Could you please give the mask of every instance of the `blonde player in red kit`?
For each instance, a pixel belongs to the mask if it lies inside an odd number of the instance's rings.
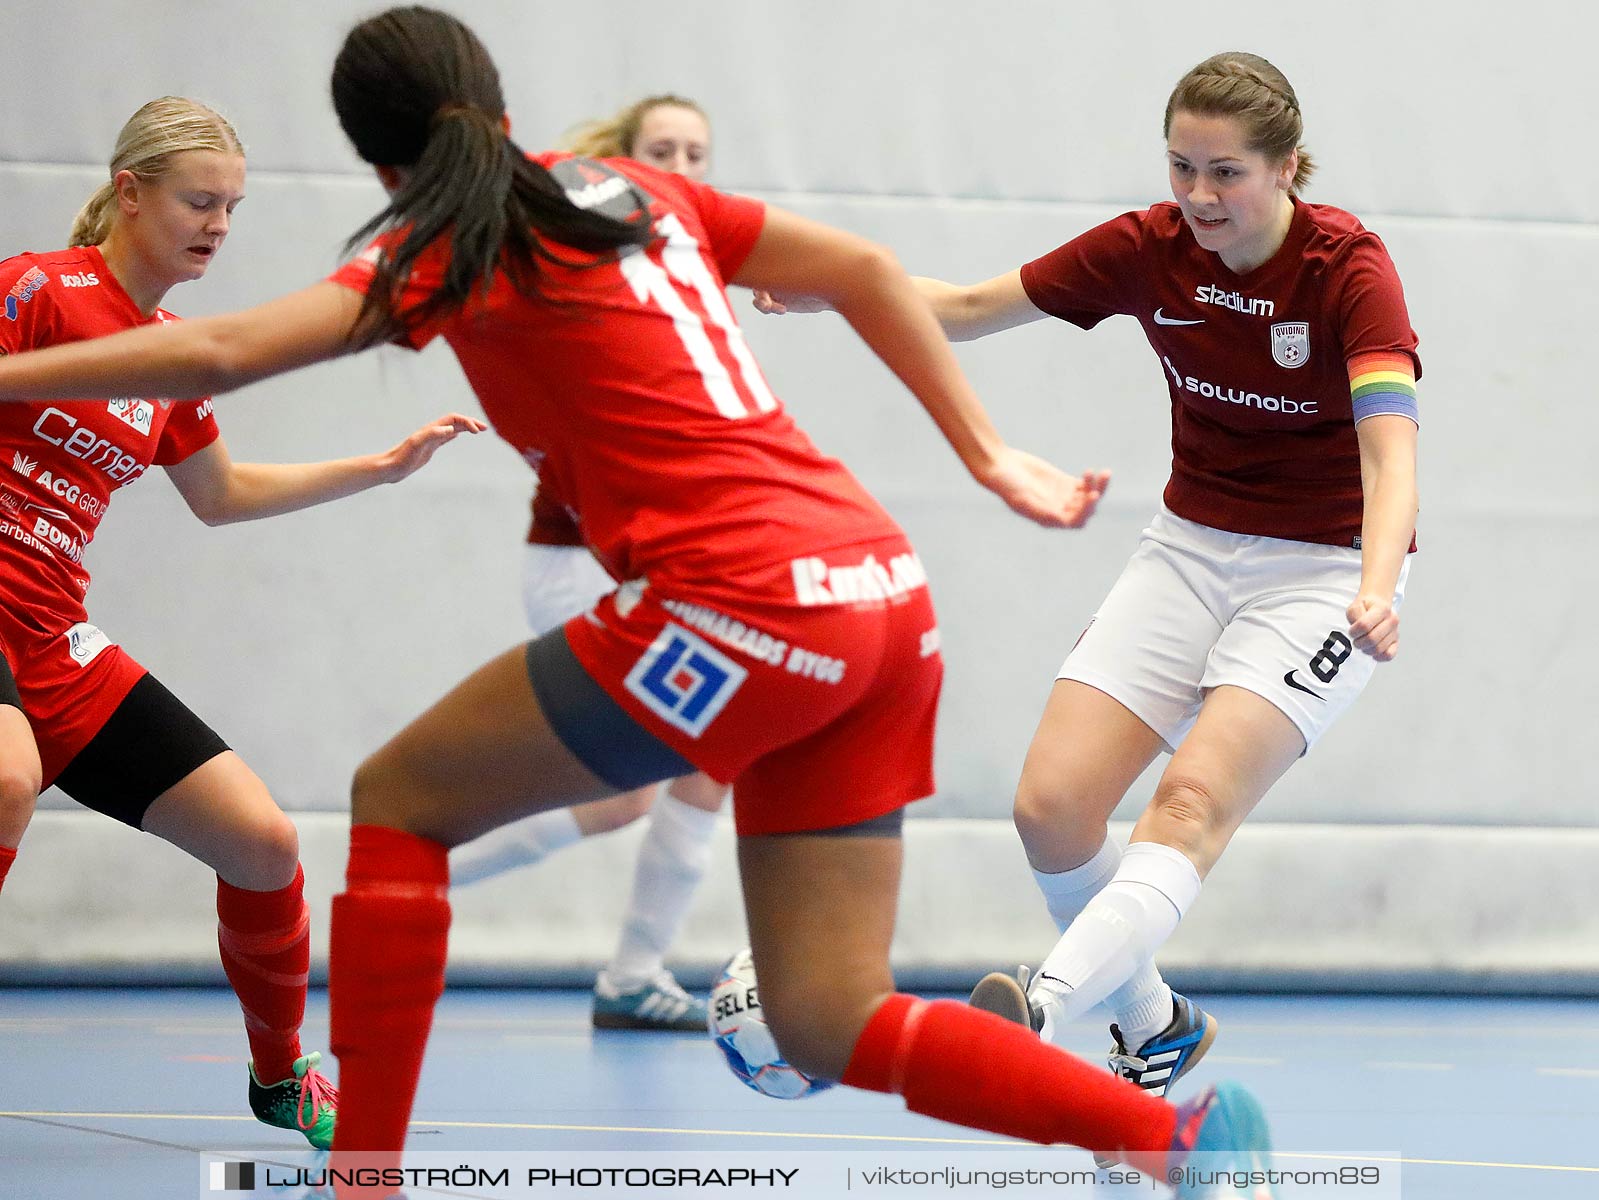
[[[248,1097],[257,1118],[331,1145],[337,1095],[299,1044],[309,962],[309,924],[295,828],[254,773],[211,729],[87,618],[85,552],[115,491],[162,465],[196,515],[212,525],[298,510],[407,476],[461,430],[482,428],[470,418],[447,416],[384,454],[305,466],[233,463],[222,441],[209,399],[176,403],[122,394],[108,403],[55,403],[40,399],[0,407],[0,683],[0,884],[5,878],[42,787],[54,784],[83,805],[169,841],[216,870],[221,961],[243,1008],[250,1050]],[[228,233],[233,208],[242,198],[246,164],[235,133],[221,116],[194,101],[168,97],[145,104],[122,129],[111,163],[111,178],[79,213],[67,251],[20,255],[0,263],[0,354],[10,355],[176,319],[159,307],[172,284],[202,277]]]
[[[1249,1093],[1225,1084],[1176,1109],[988,1012],[896,993],[887,958],[898,898],[903,807],[930,792],[933,726],[942,671],[926,579],[905,535],[841,464],[818,453],[770,391],[728,308],[723,282],[825,296],[916,395],[976,479],[1017,511],[1049,526],[1079,526],[1095,508],[1105,476],[1069,477],[999,439],[914,286],[888,253],[861,239],[628,160],[523,153],[511,138],[497,72],[485,48],[459,20],[431,9],[402,7],[365,20],[348,34],[332,72],[335,109],[350,140],[391,192],[390,205],[356,236],[377,240],[331,279],[253,310],[0,361],[0,399],[137,390],[182,396],[226,389],[386,341],[416,348],[441,335],[453,349],[494,426],[578,514],[587,543],[623,583],[586,615],[483,666],[362,764],[355,778],[347,890],[335,900],[329,983],[343,1099],[336,1152],[377,1151],[376,1171],[399,1161],[446,957],[448,848],[528,812],[580,802],[699,768],[732,785],[745,904],[765,1012],[784,1057],[810,1074],[904,1097],[911,1110],[1015,1137],[1104,1148],[1165,1179],[1196,1151],[1221,1150],[1240,1171],[1262,1166],[1269,1137]],[[1178,1195],[1221,1198],[1224,1173],[1179,1174]],[[342,1196],[388,1193],[339,1183]]]
[[[1112,1069],[1158,1095],[1196,1064],[1216,1036],[1217,1021],[1165,985],[1153,962],[1233,834],[1264,794],[1358,696],[1380,662],[1393,659],[1416,514],[1417,348],[1398,276],[1381,241],[1348,213],[1297,198],[1311,171],[1297,97],[1283,74],[1261,57],[1235,51],[1211,57],[1184,76],[1169,99],[1164,126],[1174,201],[1120,216],[1013,272],[971,287],[918,280],[948,335],[967,340],[1051,316],[1087,329],[1116,314],[1138,319],[1166,375],[1173,411],[1173,467],[1162,506],[1122,575],[1065,662],[1029,751],[1015,801],[1015,822],[1061,939],[1033,978],[989,975],[972,1000],[1049,1037],[1102,1000],[1114,1010]],[[1173,754],[1125,852],[1106,837],[1109,814],[1161,750]]]

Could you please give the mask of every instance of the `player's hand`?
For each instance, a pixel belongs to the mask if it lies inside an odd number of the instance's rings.
[[[1020,515],[1046,527],[1081,528],[1092,515],[1110,480],[1109,471],[1089,471],[1080,476],[1071,476],[1032,454],[1005,446],[979,478],[980,482]]]
[[[1399,642],[1399,614],[1394,611],[1391,599],[1363,593],[1348,607],[1347,614],[1350,624],[1350,635],[1357,648],[1381,662],[1391,661],[1397,654]]]
[[[379,457],[385,482],[397,482],[406,478],[425,465],[439,448],[464,433],[480,433],[489,428],[484,421],[452,412],[416,431],[392,449]]]
[[[753,295],[753,304],[757,311],[769,315],[804,314],[832,311],[830,305],[819,297],[796,295],[784,295],[780,297],[764,290],[756,289]]]

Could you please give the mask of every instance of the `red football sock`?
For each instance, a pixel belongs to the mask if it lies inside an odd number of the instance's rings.
[[[0,890],[3,890],[4,881],[17,855],[17,849],[8,847],[0,846]]]
[[[281,889],[263,892],[236,888],[219,878],[217,886],[218,938],[223,968],[242,1006],[256,1079],[265,1085],[293,1077],[292,1063],[302,1054],[298,1033],[304,1018],[309,962],[309,911],[303,897],[304,873],[298,866],[292,883]]]
[[[363,1155],[361,1166],[397,1165],[404,1142],[436,1001],[442,994],[449,922],[447,850],[441,844],[391,828],[359,824],[352,828],[346,891],[333,900],[330,958],[330,1008],[332,1047],[340,1062],[340,1107],[335,1137],[335,1152],[383,1152],[383,1161]]]
[[[1164,1101],[1049,1044],[1021,1026],[954,1000],[926,1001],[898,993],[882,1002],[858,1040],[842,1081],[854,1087],[903,1095],[910,1110],[951,1122],[1047,1144],[1067,1143],[1099,1151],[1122,1151],[1128,1163],[1164,1179],[1167,1153],[1176,1129],[1176,1110]]]

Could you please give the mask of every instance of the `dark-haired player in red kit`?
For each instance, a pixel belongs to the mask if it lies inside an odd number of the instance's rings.
[[[741,874],[763,1005],[784,1057],[811,1074],[904,1097],[914,1111],[1012,1136],[1109,1149],[1164,1179],[1195,1150],[1228,1150],[1230,1165],[1258,1165],[1268,1140],[1259,1108],[1244,1090],[1226,1084],[1177,1109],[994,1016],[954,1001],[926,1001],[895,992],[888,955],[897,901],[903,807],[930,792],[932,737],[941,672],[936,623],[920,564],[902,532],[841,464],[820,454],[772,396],[727,306],[723,281],[825,296],[919,398],[975,477],[1017,511],[1047,525],[1080,525],[1094,510],[1105,476],[1069,477],[1000,440],[910,280],[885,250],[852,236],[633,162],[524,154],[510,138],[498,76],[485,48],[460,21],[434,10],[404,7],[358,24],[334,64],[333,99],[345,132],[391,193],[390,205],[360,233],[379,240],[331,280],[243,313],[0,361],[0,398],[101,392],[131,381],[141,390],[182,396],[232,387],[388,340],[413,347],[444,336],[498,430],[578,514],[586,542],[623,583],[585,615],[483,666],[361,765],[353,785],[354,822],[346,892],[335,900],[331,957],[332,1026],[344,1100],[336,1149],[399,1160],[446,956],[448,848],[518,816],[701,770],[733,784]],[[1182,1196],[1228,1196],[1211,1172],[1179,1183]]]
[[[233,463],[221,439],[210,400],[170,402],[130,386],[109,402],[64,403],[38,399],[0,407],[0,797],[0,884],[10,868],[42,787],[53,783],[81,804],[173,843],[216,870],[221,961],[243,1009],[251,1055],[247,1095],[257,1117],[327,1148],[332,1142],[337,1096],[299,1043],[309,964],[309,923],[295,829],[260,780],[214,731],[87,619],[84,554],[115,491],[162,465],[197,516],[213,525],[289,512],[406,477],[461,430],[483,428],[470,418],[447,416],[383,455],[306,465]],[[158,306],[172,284],[202,276],[226,236],[233,208],[242,198],[246,164],[235,133],[221,116],[194,101],[166,96],[141,107],[120,133],[108,181],[78,214],[70,250],[17,256],[0,264],[0,354],[8,355],[176,320]]]

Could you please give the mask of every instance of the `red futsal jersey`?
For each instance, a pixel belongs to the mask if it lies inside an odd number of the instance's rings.
[[[934,723],[942,670],[936,622],[919,561],[898,527],[840,463],[819,453],[773,397],[732,316],[723,287],[754,246],[765,218],[763,206],[633,162],[537,155],[576,205],[651,223],[658,237],[649,247],[548,268],[548,300],[523,297],[502,277],[458,314],[409,327],[401,339],[416,348],[441,333],[452,347],[493,425],[540,475],[538,500],[575,519],[576,531],[622,586],[563,628],[572,652],[594,680],[637,722],[714,779],[736,782],[735,818],[741,835],[793,832],[859,823],[898,808],[931,792]],[[431,246],[412,273],[402,306],[439,281],[446,245]],[[375,248],[332,276],[357,291],[371,286]]]
[[[763,227],[764,206],[622,158],[594,161],[546,152],[533,160],[551,170],[578,206],[629,217],[645,208],[660,239],[643,250],[592,260],[557,247],[581,266],[542,263],[549,301],[524,297],[498,275],[486,299],[476,298],[456,314],[407,329],[403,341],[418,350],[438,334],[447,339],[495,430],[535,468],[544,487],[576,513],[582,540],[618,580],[647,576],[658,585],[677,583],[703,590],[799,557],[898,535],[898,527],[841,463],[820,453],[772,395],[730,310],[723,283],[743,263]],[[438,286],[449,249],[443,241],[426,251],[411,273],[402,306]],[[370,286],[376,246],[332,275],[333,281],[360,291]]]
[[[8,620],[41,633],[58,633],[86,620],[84,601],[90,578],[82,560],[114,490],[138,479],[151,466],[177,464],[218,438],[210,400],[183,402],[124,396],[108,401],[35,401],[0,405],[0,587]],[[85,247],[51,253],[18,255],[0,264],[0,293],[5,299],[0,320],[0,353],[14,353],[101,336],[142,325],[164,323],[177,319],[161,310],[146,319],[114,278],[97,248]]]
[[[1295,201],[1292,222],[1284,244],[1268,262],[1243,276],[1233,273],[1214,252],[1200,248],[1174,202],[1119,216],[1020,268],[1024,289],[1039,310],[1087,329],[1116,313],[1137,317],[1161,363],[1173,406],[1173,464],[1164,502],[1177,515],[1223,531],[1343,546],[1359,546],[1363,501],[1350,383],[1371,379],[1370,366],[1420,376],[1420,365],[1399,278],[1381,240],[1343,210]]]

